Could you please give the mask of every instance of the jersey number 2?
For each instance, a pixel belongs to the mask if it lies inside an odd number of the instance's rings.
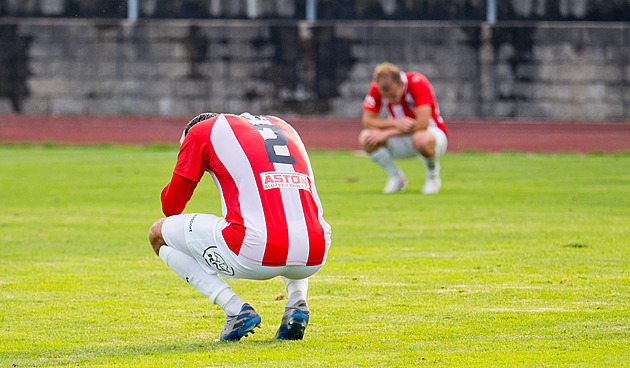
[[[271,163],[279,163],[295,165],[296,163],[295,157],[288,155],[289,156],[282,155],[278,155],[275,150],[275,146],[287,146],[288,140],[284,133],[277,127],[273,125],[269,124],[255,124],[251,126],[255,130],[261,131],[265,129],[268,129],[274,132],[277,138],[271,138],[265,139],[264,143],[269,161]]]

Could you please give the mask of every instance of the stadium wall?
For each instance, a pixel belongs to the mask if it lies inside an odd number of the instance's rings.
[[[466,21],[320,21],[312,23],[290,20],[143,20],[133,23],[117,19],[71,19],[1,18],[0,26],[0,114],[18,112],[30,114],[157,115],[189,115],[204,111],[212,111],[357,117],[375,64],[388,60],[407,70],[420,71],[432,80],[444,117],[463,119],[630,120],[630,23],[538,22],[500,22],[495,25]]]

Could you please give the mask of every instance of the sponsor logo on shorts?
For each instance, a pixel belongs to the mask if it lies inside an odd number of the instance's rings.
[[[310,191],[310,181],[308,176],[301,173],[272,171],[274,172],[264,172],[260,174],[264,190],[276,188],[288,188],[301,189]]]
[[[229,276],[234,276],[234,269],[224,261],[224,259],[218,254],[216,246],[211,246],[205,250],[203,254],[203,258],[209,266],[217,271],[222,274]]]
[[[198,215],[199,214],[194,214],[191,218],[189,222],[188,228],[188,232],[193,232],[193,224],[195,220]]]

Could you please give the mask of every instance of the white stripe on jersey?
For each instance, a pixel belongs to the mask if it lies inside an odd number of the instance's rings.
[[[306,148],[298,134],[293,127],[289,125],[290,129],[292,129],[294,133],[298,138],[299,147],[303,154],[306,159],[306,163],[308,168],[308,174],[310,178],[311,183],[311,192],[316,205],[318,209],[318,221],[324,232],[326,252],[325,253],[326,255],[331,244],[331,226],[324,220],[323,215],[323,208],[315,186],[315,182],[311,164],[308,155]]]
[[[280,188],[287,223],[289,239],[289,246],[286,265],[302,265],[307,263],[308,259],[309,242],[308,231],[305,225],[305,218],[299,194],[299,190],[288,188]]]
[[[280,188],[281,195],[288,229],[288,241],[289,245],[286,265],[302,265],[307,263],[308,259],[309,244],[308,231],[300,197],[299,190],[288,188]],[[280,172],[295,173],[294,166],[290,164],[274,163],[274,167],[275,171]],[[286,156],[291,155],[287,145],[275,146],[276,154]],[[276,134],[269,129],[264,129],[259,131],[264,139],[276,138]],[[262,121],[262,125],[266,123],[271,125],[271,123]]]
[[[220,194],[221,205],[222,213],[222,217],[226,218],[227,212],[227,208],[221,185],[214,172],[211,171],[209,172]]]
[[[401,104],[397,104],[395,105],[391,105],[391,107],[394,117],[393,115],[393,119],[401,119],[405,117],[406,116],[405,113],[403,106]]]
[[[241,212],[246,230],[239,256],[254,263],[260,264],[264,258],[265,246],[256,247],[251,245],[260,244],[260,239],[267,239],[265,219],[261,216],[248,216],[247,213],[263,213],[262,203],[253,171],[247,157],[239,143],[224,115],[220,115],[215,122],[211,134],[210,139],[218,157],[232,177],[242,178],[237,184],[239,195],[239,200]]]

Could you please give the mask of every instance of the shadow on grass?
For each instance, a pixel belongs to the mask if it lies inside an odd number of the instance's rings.
[[[10,353],[2,352],[2,361],[8,364],[6,367],[78,365],[123,362],[133,365],[133,362],[142,361],[148,359],[162,357],[170,361],[172,358],[171,353],[182,354],[199,354],[228,353],[234,350],[242,351],[251,348],[265,348],[279,344],[294,343],[293,341],[274,340],[270,338],[266,340],[251,340],[243,339],[239,341],[211,341],[200,343],[178,343],[149,346],[101,347],[90,348],[86,347],[69,348],[56,350],[52,349],[35,349],[28,351]]]

